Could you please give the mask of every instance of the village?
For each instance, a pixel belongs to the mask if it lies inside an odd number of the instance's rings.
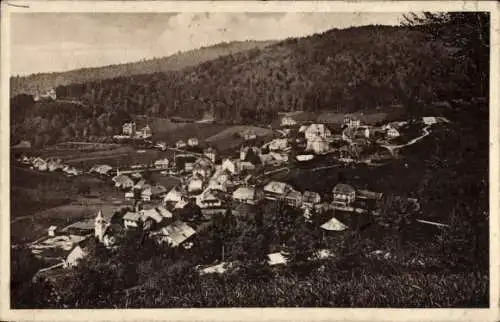
[[[173,152],[173,156],[122,167],[111,164],[95,164],[89,169],[80,169],[63,163],[60,158],[47,158],[22,156],[16,160],[19,166],[42,172],[61,172],[70,177],[88,174],[96,177],[115,188],[122,194],[124,205],[117,206],[113,212],[98,211],[93,218],[77,221],[63,227],[47,226],[47,235],[29,244],[33,253],[50,264],[39,273],[71,268],[78,265],[87,255],[86,245],[92,237],[109,249],[117,248],[116,234],[131,231],[143,231],[159,244],[167,247],[189,249],[193,246],[192,237],[209,227],[214,216],[230,213],[243,217],[250,215],[258,204],[275,202],[300,210],[308,221],[322,213],[334,213],[332,217],[320,226],[326,232],[338,232],[350,229],[348,225],[337,217],[335,213],[346,213],[356,217],[362,214],[379,215],[378,202],[384,198],[383,193],[359,188],[343,180],[332,182],[328,195],[311,189],[302,191],[279,179],[292,169],[318,170],[351,166],[360,163],[375,167],[400,157],[397,150],[419,141],[431,133],[430,128],[435,124],[448,122],[445,118],[427,117],[411,122],[402,121],[376,125],[363,124],[360,119],[352,115],[345,115],[341,126],[336,127],[320,123],[306,123],[295,120],[293,116],[284,115],[275,131],[276,136],[261,145],[257,144],[257,135],[249,130],[241,134],[244,142],[238,149],[223,154],[200,138],[192,137],[185,141],[179,139],[172,147],[161,141],[151,142],[152,130],[147,124],[139,130],[134,122],[124,123],[121,134],[113,136],[115,140],[130,139],[146,142],[147,148]],[[170,188],[148,179],[153,172],[166,177],[170,177],[179,182]],[[287,263],[284,252],[275,252],[268,255],[268,264],[272,266]],[[218,264],[203,269],[200,274],[225,270]],[[410,200],[415,204],[418,212],[418,200]],[[329,255],[319,250],[322,257]]]

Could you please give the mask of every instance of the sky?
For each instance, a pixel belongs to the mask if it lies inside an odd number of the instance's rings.
[[[302,37],[331,29],[373,24],[394,25],[399,24],[402,13],[226,13],[184,13],[12,13],[10,26],[11,32],[11,54],[10,59],[11,75],[24,75],[42,72],[62,71],[86,67],[93,67],[137,61],[148,58],[169,56],[179,51],[186,51],[223,42],[242,40],[277,40],[292,37]]]

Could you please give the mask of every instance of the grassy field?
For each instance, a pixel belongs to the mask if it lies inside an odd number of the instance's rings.
[[[21,168],[13,168],[11,176],[11,239],[13,243],[19,243],[28,242],[43,236],[50,225],[63,226],[83,218],[95,215],[98,210],[109,211],[119,206],[118,201],[123,199],[123,195],[111,185],[91,176],[81,176],[69,178],[60,173],[43,173]],[[89,197],[85,198],[79,190],[83,186],[89,189]]]
[[[136,120],[139,128],[147,123],[151,127],[153,134],[153,140],[158,140],[165,141],[167,144],[172,145],[178,140],[186,140],[192,137],[196,137],[201,141],[226,129],[229,125],[209,124],[185,123],[177,123],[165,118],[150,118],[146,120],[146,118],[140,116],[136,116]]]

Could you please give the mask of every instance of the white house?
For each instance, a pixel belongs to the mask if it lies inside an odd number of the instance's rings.
[[[188,192],[192,193],[199,192],[203,190],[203,181],[201,178],[197,177],[194,177],[189,181],[188,186]]]
[[[125,193],[125,199],[129,200],[134,198],[135,195],[133,191],[128,191],[126,192]]]
[[[57,226],[52,225],[52,227],[51,225],[48,229],[48,234],[50,237],[54,237],[55,235],[56,229],[57,231]]]
[[[128,212],[123,216],[124,226],[127,229],[131,229],[138,228],[141,218],[142,217],[140,213],[134,212]]]
[[[118,188],[124,189],[131,188],[134,186],[134,183],[132,179],[126,175],[121,174],[112,178],[112,180],[115,184],[115,187]]]
[[[175,145],[176,145],[177,150],[178,149],[182,149],[186,147],[186,143],[184,141],[180,140],[178,140]]]
[[[208,148],[204,150],[203,154],[214,163],[215,163],[217,155],[217,151],[213,148],[212,147],[208,147]]]
[[[182,192],[176,187],[174,187],[164,196],[163,201],[165,204],[168,203],[175,203],[179,202],[182,198]]]
[[[80,246],[81,245],[76,245],[70,252],[66,258],[64,262],[64,266],[65,268],[69,268],[78,266],[80,261],[85,258],[88,254],[89,253]]]
[[[151,201],[152,191],[152,186],[148,184],[145,184],[142,189],[141,194],[141,199],[144,201]]]
[[[297,125],[297,123],[294,119],[289,116],[284,116],[281,120],[281,125],[282,127],[293,126]]]
[[[168,168],[169,164],[169,162],[168,158],[163,158],[165,159],[160,159],[155,161],[154,164],[155,168],[160,169],[164,169]]]
[[[234,191],[232,195],[232,199],[241,202],[250,204],[254,204],[256,199],[256,193],[255,188],[246,186],[240,186]]]
[[[231,174],[236,174],[237,172],[237,166],[235,162],[231,159],[227,158],[223,160],[222,165],[222,169],[223,171],[227,171]]]
[[[386,133],[389,138],[395,138],[400,136],[400,134],[398,130],[392,127],[390,127],[387,131]]]
[[[207,190],[206,192],[196,198],[196,203],[201,209],[210,208],[214,208],[221,207],[222,205],[222,200],[215,195],[212,191]]]
[[[345,115],[344,118],[344,125],[345,125],[349,128],[356,128],[360,126],[361,125],[361,121],[357,118],[351,115]]]
[[[323,124],[311,124],[304,132],[304,133],[306,140],[310,140],[317,136],[327,139],[331,137],[332,134],[330,130]]]
[[[187,144],[189,145],[187,146],[194,147],[198,146],[199,142],[200,141],[196,138],[189,138]]]

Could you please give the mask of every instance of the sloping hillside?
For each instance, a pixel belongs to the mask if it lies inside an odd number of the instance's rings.
[[[46,73],[35,74],[23,77],[11,77],[11,91],[12,95],[24,93],[34,93],[38,90],[43,91],[60,86],[67,85],[73,83],[81,83],[90,82],[103,79],[142,74],[146,74],[176,70],[191,66],[223,56],[233,54],[255,48],[263,48],[273,43],[273,41],[243,41],[239,42],[222,43],[212,46],[175,54],[171,56],[144,60],[139,62],[113,65],[95,68],[85,68],[66,72]]]
[[[176,71],[120,77],[93,82],[61,86],[56,89],[58,98],[82,101],[92,119],[68,120],[64,128],[50,128],[37,131],[54,135],[58,138],[66,126],[65,133],[94,133],[100,135],[118,131],[120,126],[131,114],[143,114],[153,117],[169,118],[175,116],[199,119],[211,113],[219,123],[268,124],[275,120],[279,111],[326,111],[331,110],[342,113],[351,111],[376,109],[382,111],[385,107],[400,103],[407,109],[414,110],[420,102],[430,101],[437,97],[453,94],[454,80],[461,83],[460,74],[455,69],[458,64],[450,64],[448,51],[438,44],[428,42],[420,31],[403,27],[368,26],[341,30],[332,30],[301,39],[290,39],[262,48],[257,48],[222,57]],[[29,126],[29,115],[21,117],[22,124],[16,124],[16,135],[22,138],[31,139],[38,133]],[[14,115],[19,108],[13,102],[12,107]]]

